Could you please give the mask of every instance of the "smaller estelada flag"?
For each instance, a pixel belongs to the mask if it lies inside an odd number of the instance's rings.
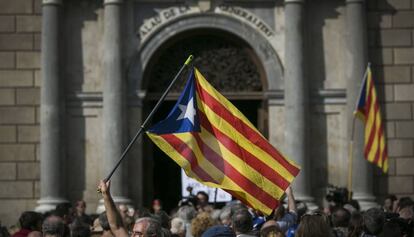
[[[194,178],[204,184],[212,187],[221,188],[251,207],[268,215],[277,207],[284,192],[299,172],[299,167],[291,161],[287,159],[265,139],[240,111],[210,85],[196,68],[191,73],[184,89],[177,102],[165,120],[158,123],[148,130],[147,134],[156,145],[182,167],[188,176]]]
[[[366,159],[370,162],[375,164],[382,169],[385,174],[388,170],[388,160],[387,151],[383,126],[377,94],[375,87],[375,85],[370,67],[368,65],[366,76],[363,82],[360,95],[355,113],[356,116],[363,120],[365,124],[364,141],[365,146],[364,149],[364,155]]]

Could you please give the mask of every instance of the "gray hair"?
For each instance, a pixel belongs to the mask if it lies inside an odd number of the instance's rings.
[[[181,218],[185,223],[190,223],[193,218],[197,215],[197,212],[194,207],[185,205],[185,206],[180,207],[178,211],[177,212],[177,217]]]
[[[42,225],[42,231],[45,237],[46,236],[50,236],[63,237],[64,235],[65,230],[65,226],[62,218],[58,216],[50,216],[46,218]]]
[[[163,237],[163,234],[161,225],[159,221],[153,218],[149,217],[143,217],[136,220],[135,224],[142,223],[147,223],[147,226],[145,231],[148,236],[152,236],[154,235],[158,237]]]

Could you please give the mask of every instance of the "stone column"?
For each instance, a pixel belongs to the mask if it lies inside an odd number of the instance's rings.
[[[62,181],[63,176],[62,174],[63,170],[64,154],[62,138],[63,127],[62,126],[62,120],[64,112],[64,103],[62,92],[62,82],[60,72],[59,38],[59,27],[61,14],[62,0],[43,0],[42,7],[42,31],[41,54],[42,79],[41,94],[41,103],[40,107],[41,111],[40,118],[41,131],[40,152],[41,159],[40,168],[40,192],[41,197],[35,210],[39,212],[45,212],[54,209],[57,204],[67,202],[64,198],[65,194],[64,190],[65,186]]]
[[[365,8],[365,0],[346,0],[346,16],[347,42],[345,63],[346,67],[347,93],[347,135],[349,141],[352,133],[352,123],[353,115],[359,95],[363,77],[365,71],[367,66],[367,34]],[[359,201],[362,209],[367,209],[371,207],[376,206],[375,199],[373,195],[373,172],[372,165],[366,161],[363,154],[364,144],[364,127],[362,121],[356,120],[354,134],[353,157],[353,198]]]
[[[294,187],[295,197],[299,200],[306,202],[310,208],[314,208],[313,199],[311,196],[311,191],[309,160],[307,142],[308,131],[306,122],[308,110],[308,89],[307,82],[304,75],[305,68],[304,57],[303,20],[304,8],[305,0],[285,0],[285,84],[285,92],[284,97],[285,103],[286,127],[285,136],[286,142],[285,144],[287,156],[292,159],[301,166],[301,171],[294,183]]]
[[[123,73],[122,54],[122,41],[121,28],[123,0],[104,0],[104,54],[103,58],[104,72],[103,110],[103,122],[104,145],[103,149],[104,153],[104,172],[103,177],[107,176],[119,159],[125,147],[126,129],[126,123],[125,112],[126,108],[125,87],[125,82]],[[111,178],[111,191],[115,202],[129,204],[130,200],[126,198],[127,186],[127,180],[124,178],[126,169],[124,168],[125,164],[122,163]],[[102,205],[99,205],[98,211],[102,210]]]

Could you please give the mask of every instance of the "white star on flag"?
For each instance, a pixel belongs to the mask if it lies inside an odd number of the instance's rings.
[[[181,111],[181,113],[178,117],[177,120],[185,119],[185,118],[189,119],[193,126],[194,126],[194,120],[196,113],[194,106],[194,103],[193,98],[191,98],[188,103],[189,104],[185,105],[179,104],[178,106]]]

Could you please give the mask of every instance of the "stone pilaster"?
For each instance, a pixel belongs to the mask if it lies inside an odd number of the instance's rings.
[[[345,65],[346,65],[347,95],[347,135],[349,141],[352,134],[352,123],[353,115],[359,95],[363,77],[367,66],[367,34],[365,10],[365,0],[346,0],[346,17],[347,41]],[[353,186],[352,190],[354,194],[353,198],[359,201],[362,209],[367,209],[371,207],[376,206],[375,199],[373,195],[373,167],[363,158],[364,140],[364,128],[363,123],[357,120],[355,124],[353,150]]]
[[[286,141],[285,145],[288,157],[292,159],[301,166],[301,172],[295,180],[294,185],[295,195],[297,199],[308,203],[309,208],[315,208],[311,194],[310,172],[309,161],[307,142],[308,132],[306,121],[308,112],[308,86],[304,75],[305,69],[303,22],[304,8],[305,0],[285,0],[285,73],[284,77],[285,83],[285,101],[286,131],[285,135]]]
[[[60,62],[59,48],[60,38],[59,29],[61,14],[62,0],[43,0],[42,11],[42,32],[41,55],[42,78],[43,80],[41,88],[41,113],[40,117],[41,131],[40,151],[41,161],[40,170],[41,168],[40,183],[40,199],[35,210],[41,212],[45,212],[55,208],[56,204],[66,202],[63,181],[63,172],[64,154],[62,136],[63,129],[62,124],[64,109],[63,97],[61,87],[62,82],[60,74]]]
[[[121,29],[123,0],[104,0],[104,54],[103,58],[104,70],[103,112],[104,122],[103,126],[104,136],[104,176],[108,175],[119,159],[125,147],[126,129],[126,120],[125,115],[126,109],[125,86],[125,81],[122,62],[122,38]],[[125,164],[121,164],[111,178],[111,191],[115,201],[119,203],[130,203],[130,200],[126,198],[127,192],[127,185],[124,173],[128,170],[124,168]],[[102,205],[99,205],[98,212],[102,209]]]

